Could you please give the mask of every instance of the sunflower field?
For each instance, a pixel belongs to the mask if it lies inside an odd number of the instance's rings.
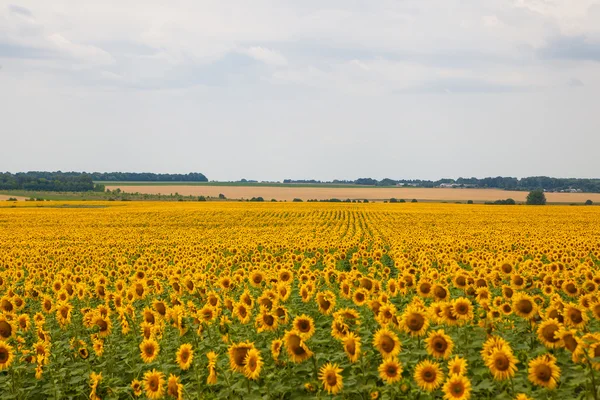
[[[600,382],[600,207],[547,206],[543,207],[439,204],[210,203],[61,203],[43,202],[0,207],[0,399],[291,399],[314,398],[367,399],[598,399]]]

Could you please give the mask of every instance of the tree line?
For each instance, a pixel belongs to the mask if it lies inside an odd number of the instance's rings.
[[[373,186],[395,186],[400,185],[427,188],[438,187],[443,184],[459,187],[486,188],[494,188],[507,190],[526,191],[531,191],[537,189],[542,189],[548,191],[558,191],[579,190],[583,192],[591,192],[600,193],[600,179],[562,178],[557,178],[542,176],[528,177],[519,179],[515,177],[498,177],[474,178],[476,177],[452,179],[448,178],[436,180],[413,180],[401,179],[399,180],[387,178],[380,180],[369,178],[361,178],[354,180],[336,180],[330,181],[308,180],[299,180],[285,179],[283,183],[344,184],[351,184]]]
[[[94,172],[89,174],[94,181],[130,181],[153,182],[209,182],[205,174],[193,172],[186,174],[151,173],[118,172],[110,172],[104,173]]]
[[[104,191],[104,186],[100,184],[95,184],[94,181],[141,181],[145,182],[158,181],[177,182],[175,181],[188,182],[207,182],[208,180],[202,173],[175,174],[135,173],[122,172],[102,173],[95,172],[93,173],[79,172],[66,172],[28,171],[30,172],[8,173],[10,172],[0,173],[0,190],[21,190],[40,191],[63,192],[73,192]]]

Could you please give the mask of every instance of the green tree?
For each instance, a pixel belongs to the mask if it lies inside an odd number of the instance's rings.
[[[546,198],[544,193],[542,189],[537,189],[530,192],[527,197],[526,204],[529,205],[545,205],[546,203]]]
[[[593,205],[593,201],[588,199],[585,203],[585,205]]]

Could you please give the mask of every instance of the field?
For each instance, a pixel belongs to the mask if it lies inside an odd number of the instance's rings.
[[[469,200],[480,202],[511,198],[519,202],[525,202],[528,192],[521,191],[508,191],[497,189],[465,189],[443,188],[407,188],[385,187],[350,187],[346,186],[340,187],[329,186],[323,187],[298,185],[276,186],[264,185],[244,186],[240,185],[232,186],[219,185],[215,186],[205,184],[197,185],[179,184],[181,185],[153,184],[148,185],[123,183],[115,185],[107,184],[106,188],[112,190],[119,188],[123,191],[132,193],[163,194],[200,195],[216,197],[220,194],[232,199],[249,199],[253,197],[262,197],[267,201],[273,199],[290,201],[297,197],[303,200],[313,199],[322,200],[334,198],[343,200],[348,198],[353,199],[386,200],[393,198],[409,200],[413,199],[429,201],[460,201],[465,202]],[[589,199],[600,204],[600,193],[546,193],[547,200],[551,203],[583,203]]]
[[[44,203],[39,206],[17,201],[14,208],[0,208],[0,391],[2,399],[132,399],[136,398],[231,399],[301,399],[305,398],[384,399],[597,399],[600,380],[600,296],[600,207],[524,207],[441,204],[374,204],[191,202],[88,202]]]

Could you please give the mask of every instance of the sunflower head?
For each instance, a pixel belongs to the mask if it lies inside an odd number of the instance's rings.
[[[341,373],[342,369],[336,364],[329,363],[321,367],[319,374],[319,378],[321,381],[325,390],[330,394],[335,394],[339,393],[342,389],[343,385]]]

